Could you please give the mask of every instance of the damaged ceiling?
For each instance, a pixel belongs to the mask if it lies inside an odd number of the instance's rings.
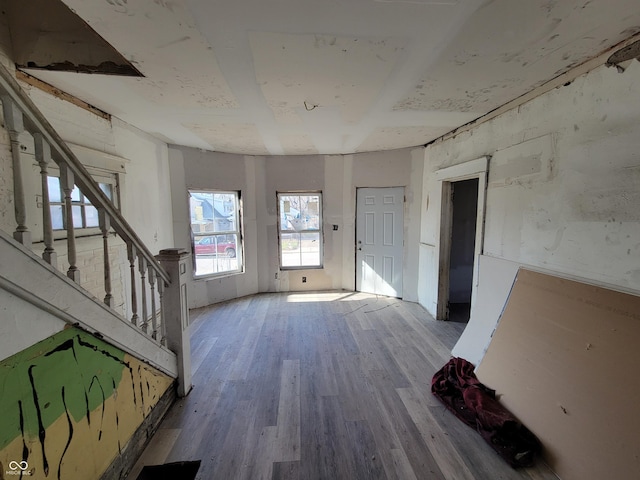
[[[460,126],[478,118],[640,32],[640,3],[635,0],[348,0],[211,1],[207,0],[63,0],[5,0],[3,11],[9,18],[14,59],[22,70],[166,142],[208,150],[256,155],[346,154],[423,145]]]

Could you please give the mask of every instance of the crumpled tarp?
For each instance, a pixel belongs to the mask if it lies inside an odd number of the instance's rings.
[[[480,434],[491,446],[497,452],[514,468],[531,466],[541,448],[541,444],[534,434],[518,421],[495,397],[495,391],[482,384],[475,376],[473,364],[461,358],[454,357],[433,376],[431,388],[433,394],[451,411],[466,424],[477,430]]]

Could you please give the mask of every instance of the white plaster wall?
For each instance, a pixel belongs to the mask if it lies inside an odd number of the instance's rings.
[[[0,312],[2,312],[2,320],[0,324],[0,360],[3,360],[27,348],[32,345],[49,337],[63,330],[66,325],[65,322],[42,310],[1,288],[0,289]]]
[[[245,273],[194,280],[189,283],[189,303],[192,308],[258,292],[344,289],[351,290],[355,289],[355,270],[354,247],[355,243],[356,187],[404,186],[407,198],[405,209],[405,299],[417,301],[417,261],[422,170],[424,165],[422,148],[370,154],[317,156],[286,156],[258,157],[216,153],[172,146],[169,153],[172,185],[174,232],[176,243],[189,242],[188,188],[241,190],[244,210]],[[323,191],[324,251],[324,264],[322,269],[279,270],[277,234],[277,210],[276,193],[280,191]],[[307,277],[307,283],[302,283],[302,276]]]
[[[438,268],[440,201],[440,186],[433,173],[439,169],[469,161],[484,155],[492,156],[489,168],[483,255],[640,294],[640,108],[640,64],[635,60],[624,73],[603,66],[494,119],[448,140],[430,145],[425,152],[424,191],[420,255],[421,271],[419,300],[431,313],[435,313]]]
[[[244,258],[245,272],[216,277],[193,279],[193,265],[189,264],[189,276],[192,280],[188,284],[188,299],[190,308],[195,308],[238,297],[249,295],[258,292],[258,263],[262,260],[258,255],[258,239],[264,237],[258,231],[256,191],[260,190],[259,159],[237,155],[208,152],[191,148],[171,146],[169,152],[171,179],[171,196],[173,200],[173,218],[174,236],[177,246],[191,250],[188,190],[191,189],[240,191],[243,208]]]

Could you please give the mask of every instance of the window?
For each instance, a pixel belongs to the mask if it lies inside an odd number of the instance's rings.
[[[284,269],[307,268],[322,268],[322,198],[321,193],[303,192],[305,193],[278,193],[278,213],[279,219],[278,223],[280,260],[280,267]]]
[[[242,259],[241,222],[241,205],[239,192],[207,191],[190,191],[190,218],[193,241],[194,267],[194,273],[196,277],[242,271],[243,266]]]
[[[71,193],[72,211],[72,218],[74,229],[86,229],[99,227],[98,211],[82,193],[78,187],[74,185],[74,188]],[[53,230],[66,230],[67,226],[66,212],[64,206],[64,193],[61,186],[60,178],[56,176],[48,176],[48,189],[52,223]],[[115,197],[115,189],[116,185],[115,178],[103,177],[94,177],[103,193],[114,203]]]

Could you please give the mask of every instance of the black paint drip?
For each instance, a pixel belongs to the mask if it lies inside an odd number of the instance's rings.
[[[71,350],[75,361],[78,366],[79,364],[75,349],[74,339],[69,339],[62,343],[58,346],[47,353],[43,356],[47,357],[55,353]],[[86,388],[84,393],[85,399],[85,403],[87,419],[89,426],[91,421],[90,414],[88,398]]]
[[[88,390],[90,392],[95,382],[96,382],[101,391],[102,397],[102,402],[101,421],[98,439],[100,442],[102,436],[104,420],[105,406],[106,399],[104,390],[98,377],[94,375]]]
[[[115,415],[116,429],[118,440],[118,450],[121,455],[122,451],[121,453],[121,447],[119,433],[119,419],[117,407],[117,403],[116,402],[115,409]],[[115,392],[116,388],[115,379],[112,378],[112,384]]]
[[[66,445],[60,458],[58,470],[58,480],[61,480],[61,466],[65,455],[69,447],[72,440],[74,430],[73,429],[73,424],[71,420],[66,402],[65,393],[65,387],[63,386],[61,391],[62,401],[65,408],[65,411],[68,423],[69,431],[69,436]]]
[[[78,334],[77,339],[79,345],[92,350],[98,352],[102,354],[108,358],[122,365],[128,369],[131,377],[131,382],[133,393],[133,399],[134,405],[137,405],[136,390],[134,381],[133,370],[129,363],[122,360],[112,354],[106,350],[97,348],[98,346],[82,340]],[[114,388],[115,390],[115,383]]]
[[[137,372],[140,379],[140,385],[141,403],[142,413],[144,414],[145,409],[144,400],[144,393],[142,379],[141,371],[141,367],[139,364],[138,368],[138,372]]]
[[[69,350],[71,350],[75,359],[77,364],[77,359],[74,346],[74,342],[73,339],[69,339],[62,343],[52,350],[46,353],[44,356],[47,357],[55,353],[64,351]]]
[[[29,450],[26,443],[25,439],[24,422],[24,416],[22,404],[22,400],[18,400],[19,414],[19,421],[23,442],[22,461],[27,462],[29,455]],[[20,477],[22,479],[22,471]]]
[[[46,476],[48,476],[49,468],[48,461],[46,456],[45,445],[46,432],[43,423],[42,416],[42,412],[40,408],[37,390],[36,389],[33,374],[33,370],[35,367],[35,365],[31,365],[28,370],[28,374],[32,390],[33,400],[37,415],[39,432],[39,438],[41,446],[42,451],[43,463],[43,470]]]
[[[90,415],[89,403],[87,390],[84,391],[84,392],[86,411],[87,420],[89,427],[91,422]]]

